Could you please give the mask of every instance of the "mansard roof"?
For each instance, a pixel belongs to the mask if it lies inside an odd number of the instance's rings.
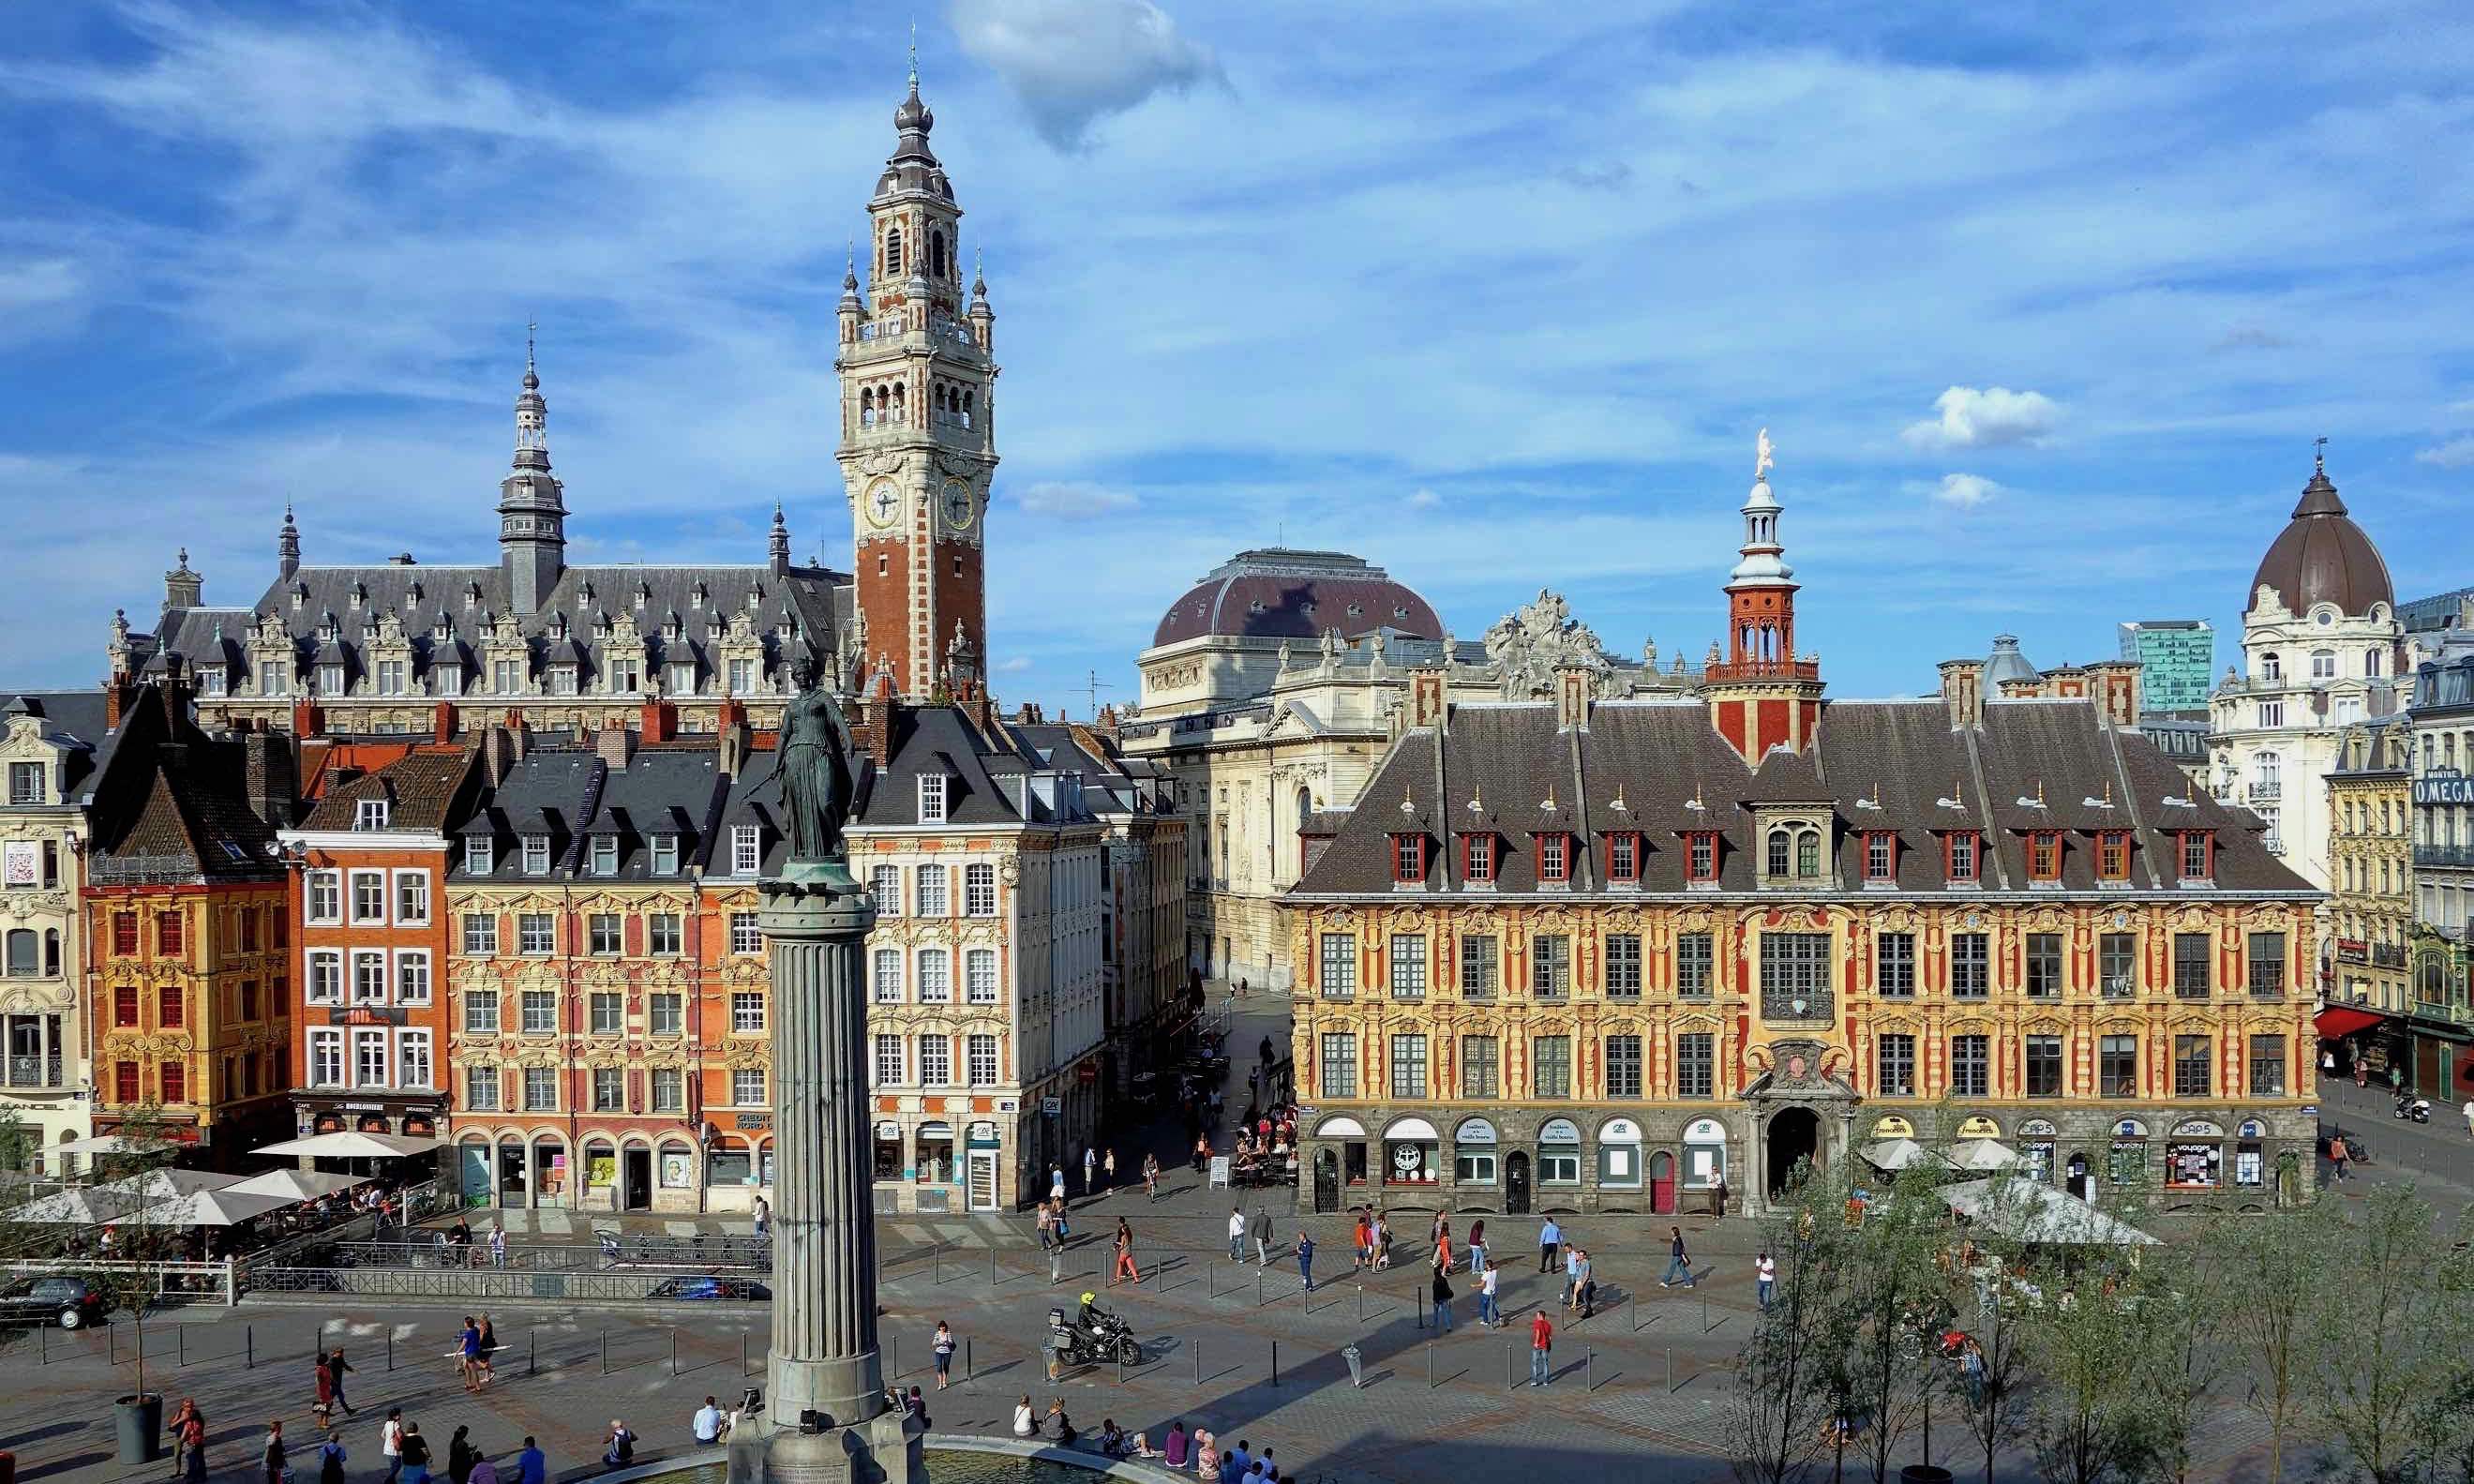
[[[2099,832],[2128,831],[2133,844],[2131,889],[2180,893],[2174,831],[2204,829],[2217,835],[2215,892],[2298,894],[2314,889],[2264,849],[2256,816],[2208,798],[2142,734],[2107,725],[2085,699],[1987,700],[1980,724],[1953,728],[1945,702],[1936,698],[1828,702],[1816,743],[1800,754],[1775,749],[1751,767],[1714,732],[1703,703],[1654,698],[1599,702],[1581,728],[1561,727],[1551,703],[1453,706],[1441,728],[1413,728],[1398,740],[1347,815],[1317,822],[1335,836],[1295,890],[1303,898],[1395,893],[1390,836],[1495,833],[1510,842],[1497,856],[1495,894],[1537,892],[1534,840],[1544,833],[1571,833],[1593,846],[1575,853],[1571,892],[1603,891],[1604,857],[1593,845],[1614,832],[1640,834],[1642,892],[1684,892],[1685,836],[1707,831],[1718,836],[1719,891],[1758,892],[1760,821],[1825,812],[1838,845],[1823,891],[1865,891],[1860,835],[1884,832],[1897,839],[1895,890],[1944,893],[1943,839],[1955,830],[1985,837],[1984,891],[2027,890],[2027,837],[2044,829],[2064,834],[2062,890],[2098,891],[2093,852]],[[1460,888],[1458,852],[1443,851],[1427,886],[1440,893]]]
[[[303,830],[345,832],[354,829],[361,801],[376,799],[388,803],[388,831],[402,833],[442,834],[456,814],[471,805],[469,784],[475,775],[475,751],[468,746],[414,753],[353,778],[332,782],[301,824]]]

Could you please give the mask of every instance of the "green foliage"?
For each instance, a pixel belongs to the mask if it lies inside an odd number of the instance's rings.
[[[1734,1429],[1734,1472],[1745,1484],[1784,1484],[1804,1477],[1821,1451],[1824,1424],[1849,1409],[1850,1268],[1859,1255],[1854,1234],[1843,1218],[1843,1190],[1801,1169],[1781,1208],[1762,1220],[1764,1245],[1777,1263],[1778,1279],[1772,1307],[1757,1317],[1754,1333],[1739,1355],[1732,1422]]]

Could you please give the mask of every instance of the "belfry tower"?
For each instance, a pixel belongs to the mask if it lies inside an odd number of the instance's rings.
[[[1746,536],[1725,590],[1729,597],[1729,635],[1726,658],[1707,666],[1703,686],[1716,730],[1755,766],[1776,745],[1802,752],[1818,734],[1823,688],[1817,660],[1799,658],[1793,646],[1795,584],[1792,570],[1783,560],[1778,522],[1783,509],[1766,479],[1772,465],[1772,445],[1764,427],[1757,444],[1756,481],[1742,508]]]
[[[871,268],[863,296],[854,261],[846,271],[838,317],[842,432],[837,453],[854,517],[856,594],[868,651],[861,660],[861,680],[885,669],[900,694],[913,699],[982,678],[986,654],[983,524],[994,468],[992,323],[984,282],[975,274],[965,306],[957,203],[946,173],[929,146],[934,115],[920,98],[914,62],[908,96],[896,111],[897,142],[870,201]]]

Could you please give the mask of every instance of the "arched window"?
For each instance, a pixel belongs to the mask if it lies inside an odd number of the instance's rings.
[[[34,977],[37,971],[37,936],[31,929],[15,929],[8,932],[6,938],[6,973],[11,977]]]
[[[897,225],[887,231],[885,253],[885,272],[890,276],[899,276],[903,270],[903,249],[901,230]]]
[[[58,929],[46,929],[44,936],[44,974],[48,977],[59,977],[61,972],[61,937]]]
[[[2365,674],[2369,677],[2378,678],[2383,672],[2382,651],[2375,647],[2366,650],[2365,654]]]
[[[961,424],[965,428],[972,427],[975,411],[975,393],[965,390],[961,395]]]
[[[898,425],[907,422],[906,387],[897,383],[892,390],[892,421]]]
[[[2260,664],[2260,678],[2268,681],[2278,681],[2282,679],[2281,658],[2275,651],[2261,655]]]
[[[933,275],[940,279],[947,277],[947,262],[946,240],[941,231],[931,233],[931,266]]]
[[[1789,873],[1790,852],[1791,845],[1790,832],[1783,828],[1770,831],[1766,848],[1767,873],[1773,877],[1786,877]]]
[[[2335,651],[2328,649],[2316,649],[2311,653],[2311,679],[2319,680],[2336,678],[2337,670],[2337,657]]]
[[[1816,831],[1806,830],[1797,837],[1797,875],[1806,878],[1817,877],[1820,873],[1820,836]]]
[[[2277,752],[2268,751],[2255,755],[2253,762],[2254,779],[2268,791],[2273,791],[2281,782],[2281,757]]]
[[[862,388],[861,401],[861,422],[863,426],[873,426],[877,420],[877,400],[874,388]]]

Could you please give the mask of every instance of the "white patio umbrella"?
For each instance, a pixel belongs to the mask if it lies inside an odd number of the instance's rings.
[[[258,1155],[342,1158],[381,1158],[401,1157],[435,1151],[446,1142],[437,1138],[339,1131],[262,1146],[251,1152]]]
[[[2010,1177],[1946,1185],[1938,1194],[1953,1210],[1982,1225],[1987,1230],[2018,1242],[2074,1245],[2158,1245],[2158,1240],[2074,1197],[2030,1179]]]
[[[1862,1152],[1867,1161],[1882,1171],[1897,1172],[1922,1165],[1947,1169],[1951,1165],[1949,1159],[1907,1137],[1896,1137],[1866,1144]]]
[[[118,1133],[82,1137],[40,1146],[40,1152],[84,1155],[127,1153],[135,1147],[135,1141]]]
[[[200,1190],[146,1208],[141,1219],[149,1224],[166,1227],[229,1227],[294,1204],[293,1198],[262,1195],[239,1195],[228,1190]]]
[[[246,1179],[225,1188],[226,1193],[233,1195],[273,1196],[294,1201],[309,1200],[369,1182],[364,1177],[292,1169],[278,1169]]]
[[[94,1186],[67,1190],[29,1203],[16,1210],[14,1219],[34,1224],[93,1226],[106,1225],[128,1219],[143,1203],[131,1192],[108,1186]]]
[[[149,1203],[172,1200],[199,1192],[218,1190],[239,1183],[241,1177],[214,1172],[166,1167],[109,1182],[103,1188],[124,1192],[140,1201]]]
[[[2023,1162],[2022,1156],[2015,1151],[1996,1140],[1988,1138],[1960,1139],[1950,1158],[1958,1169],[1978,1172],[1994,1172],[2017,1166]]]

